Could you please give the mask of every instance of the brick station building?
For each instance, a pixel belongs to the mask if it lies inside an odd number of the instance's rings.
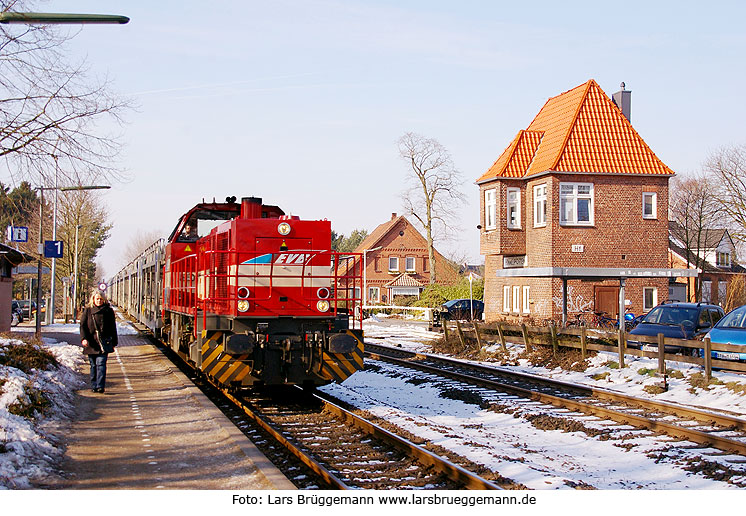
[[[668,265],[668,181],[675,173],[657,157],[631,125],[629,118],[631,92],[623,90],[610,99],[593,79],[548,100],[526,129],[520,130],[490,169],[477,180],[480,191],[480,247],[485,259],[485,316],[487,320],[508,319],[560,320],[580,312],[604,311],[616,317],[623,306],[636,314],[643,313],[667,298],[669,277],[678,275]]]

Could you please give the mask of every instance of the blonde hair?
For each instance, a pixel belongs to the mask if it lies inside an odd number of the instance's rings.
[[[91,307],[95,306],[94,303],[94,298],[99,295],[102,299],[104,303],[108,303],[108,299],[104,293],[98,290],[96,290],[92,292],[88,302],[87,306]]]

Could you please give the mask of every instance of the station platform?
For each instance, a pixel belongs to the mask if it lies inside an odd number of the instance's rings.
[[[167,489],[236,490],[295,489],[294,485],[171,363],[147,340],[136,335],[120,335],[117,350],[108,356],[106,393],[94,393],[88,388],[78,391],[76,411],[71,420],[61,474],[44,487],[52,489]],[[57,334],[44,332],[44,336],[70,342],[71,334]],[[87,360],[80,370],[88,377]]]

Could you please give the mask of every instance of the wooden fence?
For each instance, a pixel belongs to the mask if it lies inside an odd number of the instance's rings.
[[[696,364],[704,368],[706,378],[710,380],[713,367],[742,372],[746,372],[746,364],[711,358],[711,351],[736,352],[743,352],[743,346],[713,343],[709,339],[699,340],[688,340],[665,338],[662,333],[655,336],[633,335],[629,337],[642,345],[651,344],[657,347],[656,352],[627,347],[628,334],[623,331],[610,331],[584,327],[562,328],[553,325],[546,327],[529,327],[524,324],[518,325],[510,325],[506,323],[491,323],[487,324],[478,322],[444,321],[442,327],[446,340],[454,330],[465,348],[470,345],[470,340],[474,340],[480,349],[487,342],[500,344],[504,349],[508,343],[525,346],[528,352],[536,346],[551,346],[556,354],[560,347],[579,349],[583,358],[587,355],[588,350],[603,351],[617,350],[619,367],[624,367],[626,355],[654,358],[658,358],[658,373],[664,375],[666,371],[665,360]],[[666,346],[687,349],[692,356],[664,352]]]

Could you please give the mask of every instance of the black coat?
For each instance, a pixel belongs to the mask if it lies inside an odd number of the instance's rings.
[[[118,345],[118,340],[116,328],[116,318],[113,310],[107,302],[99,306],[86,307],[83,311],[80,318],[80,332],[81,340],[88,340],[88,345],[100,351],[101,347],[96,336],[96,328],[97,326],[102,338],[112,337],[114,346]]]

